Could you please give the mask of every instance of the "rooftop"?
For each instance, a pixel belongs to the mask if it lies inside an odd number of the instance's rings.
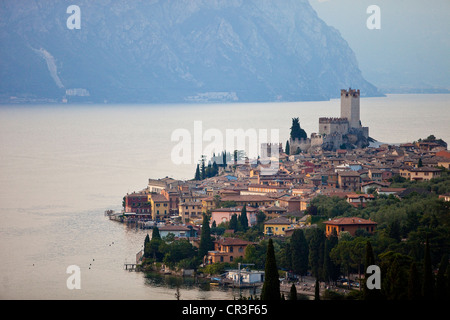
[[[332,220],[331,220],[324,222],[324,224],[337,225],[376,225],[377,223],[373,221],[357,217],[342,217],[344,218],[339,218]]]

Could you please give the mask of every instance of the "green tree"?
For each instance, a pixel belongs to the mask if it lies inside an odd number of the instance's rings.
[[[293,233],[291,237],[290,243],[291,259],[291,267],[294,273],[300,275],[301,277],[306,275],[308,270],[308,263],[309,263],[308,259],[309,251],[308,244],[305,237],[303,230],[297,228]]]
[[[411,264],[409,272],[408,285],[408,300],[420,300],[421,298],[421,289],[419,283],[419,275],[416,264],[414,261]]]
[[[164,246],[163,251],[164,256],[163,261],[167,265],[172,268],[176,266],[178,263],[182,263],[184,267],[189,267],[191,268],[197,265],[192,258],[197,255],[196,249],[189,241],[182,239],[183,240],[172,241]]]
[[[290,155],[290,145],[288,140],[287,139],[285,149],[285,153],[288,155]]]
[[[200,170],[199,168],[199,164],[197,164],[196,169],[194,180],[198,181],[201,180]]]
[[[444,254],[441,259],[438,272],[436,279],[436,298],[441,300],[445,300],[448,298],[447,295],[447,283],[445,275],[446,269],[447,271],[448,261],[448,255]]]
[[[225,151],[223,152],[222,153],[222,165],[225,169],[227,165],[227,152]]]
[[[201,162],[201,180],[203,180],[207,178],[206,171],[206,164],[205,166],[206,156],[204,155],[202,155]]]
[[[164,254],[163,255],[162,249],[164,245],[164,241],[161,238],[159,232],[159,228],[155,227],[152,232],[152,238],[151,240],[147,242],[145,240],[144,251],[144,258],[149,259],[153,259],[154,261],[161,262],[163,258]]]
[[[209,251],[214,249],[214,244],[213,240],[211,236],[209,222],[209,218],[207,214],[203,214],[202,228],[201,233],[199,248],[198,250],[199,258],[203,260],[204,257],[208,252]]]
[[[291,289],[290,287],[289,300],[295,300],[293,301],[297,300],[297,292],[295,284],[292,284]]]
[[[300,126],[299,118],[293,118],[292,120],[292,124],[291,128],[290,137],[293,139],[305,139],[307,138],[307,134],[306,133]]]
[[[318,279],[316,279],[315,284],[315,300],[320,300],[320,284]]]
[[[309,263],[311,267],[312,274],[316,279],[321,279],[322,275],[323,260],[324,248],[324,243],[325,237],[323,231],[318,228],[314,228],[312,236],[309,243]]]
[[[152,230],[152,240],[155,239],[161,239],[160,232],[159,234],[159,229],[156,227],[155,226]]]
[[[265,269],[265,277],[262,289],[261,296],[261,300],[280,300],[281,296],[280,291],[280,285],[279,280],[278,269],[276,263],[274,248],[272,239],[269,239],[266,256]]]
[[[244,232],[248,230],[248,220],[246,208],[246,204],[244,204],[243,209],[242,207],[241,213],[239,218],[241,226]]]
[[[400,242],[401,238],[401,236],[400,223],[398,219],[394,219],[390,224],[388,228],[388,233],[389,237],[393,239],[397,242]]]
[[[212,176],[217,176],[219,173],[219,168],[216,162],[217,161],[214,161],[212,167],[213,172]]]
[[[432,270],[431,259],[430,249],[429,242],[429,238],[427,234],[425,246],[424,267],[423,265],[424,270],[424,274],[422,292],[423,298],[427,300],[432,300],[434,295],[434,282]]]
[[[379,290],[377,289],[369,289],[366,284],[366,280],[367,272],[368,267],[372,265],[376,265],[375,258],[373,251],[373,249],[370,241],[366,241],[365,261],[364,265],[365,275],[366,275],[364,279],[361,283],[361,285],[363,289],[363,296],[364,300],[378,300],[382,297]]]
[[[423,165],[422,158],[419,158],[418,165],[419,169],[421,167],[423,167]]]
[[[238,230],[238,221],[237,214],[233,214],[230,219],[229,224],[229,228],[235,231],[236,233]]]
[[[381,290],[384,297],[389,300],[406,300],[408,297],[408,288],[409,270],[413,260],[410,256],[400,253],[392,251],[388,251],[379,255],[381,274],[382,275]]]

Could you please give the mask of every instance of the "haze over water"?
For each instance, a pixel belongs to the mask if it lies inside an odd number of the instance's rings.
[[[123,271],[123,262],[133,262],[136,254],[142,247],[147,231],[130,229],[121,224],[109,221],[103,214],[106,209],[120,210],[123,195],[145,188],[149,178],[159,178],[170,176],[176,179],[192,179],[198,158],[188,165],[176,165],[171,160],[171,152],[176,143],[171,141],[171,133],[178,128],[185,128],[193,135],[194,121],[202,121],[203,132],[214,127],[224,133],[226,129],[279,129],[280,141],[284,145],[289,135],[292,117],[299,117],[301,125],[309,135],[318,131],[318,117],[339,117],[340,107],[339,100],[316,102],[245,104],[153,105],[52,105],[0,106],[0,262],[0,299],[174,299],[175,289],[149,283],[141,273]],[[361,125],[369,127],[369,135],[378,141],[390,143],[411,142],[433,134],[449,143],[450,95],[390,95],[385,98],[361,98]],[[218,290],[206,291],[182,286],[181,299],[231,299],[236,293]],[[78,265],[81,269],[81,290],[68,290],[66,268],[70,265]]]

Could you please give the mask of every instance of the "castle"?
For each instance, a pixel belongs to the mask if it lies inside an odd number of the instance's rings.
[[[296,154],[300,150],[304,152],[310,152],[319,149],[333,151],[341,148],[356,147],[365,147],[369,145],[369,127],[362,127],[360,119],[360,90],[354,90],[350,88],[341,90],[341,103],[340,118],[327,118],[323,117],[319,118],[319,133],[312,133],[310,138],[302,139],[294,139],[290,138],[289,142],[290,148],[290,154]]]

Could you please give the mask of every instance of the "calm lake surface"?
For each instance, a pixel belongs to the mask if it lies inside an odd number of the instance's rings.
[[[225,134],[226,129],[278,129],[282,144],[288,139],[292,117],[299,117],[301,125],[309,135],[318,131],[318,117],[340,117],[340,100],[316,102],[245,104],[155,105],[0,105],[0,299],[175,299],[177,282],[172,279],[147,279],[143,274],[123,270],[123,262],[133,262],[138,251],[142,249],[146,231],[133,229],[109,220],[103,215],[106,209],[120,210],[123,195],[145,188],[149,178],[161,178],[167,176],[179,179],[191,179],[198,159],[192,159],[192,163],[179,165],[172,162],[171,151],[177,143],[170,140],[175,129],[186,129],[194,136],[194,121],[202,121],[202,130],[217,129]],[[361,98],[361,123],[369,127],[370,136],[382,142],[394,143],[411,142],[432,134],[450,143],[450,95],[389,95],[384,98]],[[181,283],[181,299],[232,299],[240,294],[236,291],[196,286]],[[72,264],[81,268],[81,290],[68,290],[66,283],[69,276],[65,271]]]

